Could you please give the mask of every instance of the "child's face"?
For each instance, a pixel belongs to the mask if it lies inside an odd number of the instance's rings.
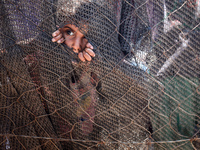
[[[79,30],[79,28],[74,25],[70,24],[68,24],[63,27],[58,29],[58,30],[53,33],[52,32],[53,39],[52,37],[52,42],[56,42],[59,43],[59,44],[64,42],[69,48],[72,48],[75,53],[78,53],[78,57],[81,61],[85,62],[86,61],[91,61],[93,56],[94,57],[95,57],[95,53],[93,51],[93,47],[88,41],[85,37]],[[81,30],[86,30],[83,32],[87,32],[88,25],[87,27],[87,25],[83,25],[81,28]]]
[[[79,28],[74,25],[70,24],[68,24],[64,26],[63,29],[63,35],[65,39],[65,42],[64,42],[69,48],[73,48],[73,51],[77,53],[84,50],[88,41],[85,37],[84,34],[82,34],[79,30]]]

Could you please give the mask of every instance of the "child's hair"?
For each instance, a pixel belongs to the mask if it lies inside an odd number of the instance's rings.
[[[96,23],[93,22],[104,22],[100,24],[104,24],[109,21],[108,20],[107,18],[109,18],[109,20],[115,24],[116,22],[116,20],[112,20],[114,19],[108,15],[114,15],[111,13],[113,13],[112,11],[96,3],[88,2],[84,2],[77,6],[78,7],[74,6],[69,10],[67,12],[61,9],[60,9],[58,17],[60,27],[62,27],[67,24],[71,24],[76,25],[84,34],[85,29],[85,25],[90,25],[95,24],[92,26],[96,26]],[[75,8],[73,7],[76,7],[74,11],[71,11]],[[81,29],[84,28],[84,30]]]
[[[69,12],[68,11],[66,15],[66,11],[61,10],[59,13],[57,21],[62,23],[59,23],[59,27],[61,28],[65,25],[68,24],[72,24],[78,27],[80,31],[81,30],[84,33],[86,31],[86,27],[85,25],[89,24],[90,20],[94,14],[96,6],[96,4],[92,3],[81,3],[80,6],[79,6],[75,9],[75,13]]]

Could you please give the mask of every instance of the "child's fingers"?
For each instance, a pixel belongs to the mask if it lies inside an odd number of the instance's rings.
[[[85,62],[85,59],[82,52],[79,52],[78,55],[79,59],[84,62]]]
[[[94,51],[89,48],[85,48],[85,50],[90,56],[95,57],[95,53],[93,52]]]
[[[91,57],[87,52],[83,51],[83,55],[84,57],[87,61],[91,61],[93,59]]]
[[[52,33],[53,38],[54,37],[59,35],[60,33],[60,31],[58,30]]]
[[[63,37],[56,42],[58,43],[63,43],[65,40]]]
[[[86,46],[88,48],[93,49],[93,46],[89,43],[87,43]]]
[[[62,34],[59,34],[59,35],[53,38],[52,37],[52,42],[55,42],[61,39],[62,38]]]

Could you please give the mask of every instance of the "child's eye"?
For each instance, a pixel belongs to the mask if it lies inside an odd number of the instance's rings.
[[[71,36],[74,35],[74,34],[75,33],[70,30],[66,30],[66,33]]]

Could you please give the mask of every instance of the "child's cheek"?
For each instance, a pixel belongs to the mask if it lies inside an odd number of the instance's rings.
[[[85,37],[83,41],[84,47],[86,47],[86,46],[88,42],[88,41]]]
[[[70,48],[72,48],[72,40],[68,39],[70,38],[65,38],[65,42],[64,43]]]

